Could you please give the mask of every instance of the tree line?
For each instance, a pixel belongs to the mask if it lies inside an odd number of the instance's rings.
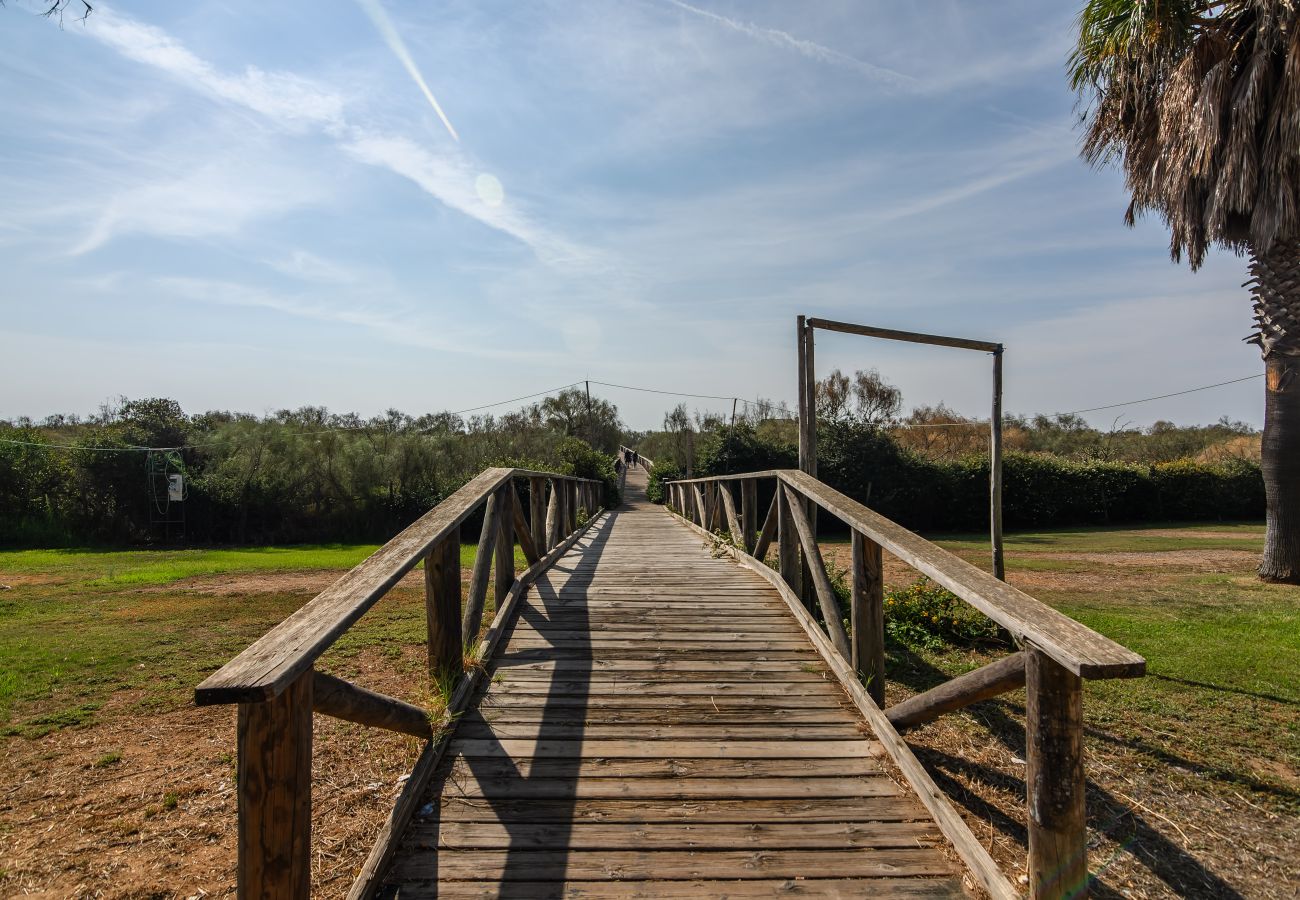
[[[119,400],[86,417],[55,415],[38,422],[22,419],[0,423],[0,544],[35,546],[142,542],[164,536],[151,509],[167,502],[147,466],[162,456],[167,471],[182,474],[187,494],[183,503],[185,540],[198,543],[267,543],[386,540],[488,466],[516,466],[603,479],[611,501],[617,491],[612,462],[624,430],[615,405],[570,389],[538,403],[501,415],[462,416],[446,412],[412,416],[394,409],[370,418],[310,406],[263,416],[220,411],[188,415],[175,400],[163,398]]]

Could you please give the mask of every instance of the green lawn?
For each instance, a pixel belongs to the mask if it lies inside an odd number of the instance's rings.
[[[1139,680],[1088,682],[1085,712],[1088,723],[1157,760],[1198,774],[1224,790],[1253,791],[1292,810],[1300,810],[1300,641],[1300,588],[1260,583],[1252,572],[1263,542],[1263,524],[1157,525],[1150,529],[1078,528],[1007,535],[1007,577],[1028,593],[1145,656],[1149,675]],[[993,656],[956,648],[940,652],[895,647],[893,663],[920,690],[942,677],[935,670],[954,674],[981,665]],[[943,535],[936,542],[982,568],[989,567],[988,539],[984,536]],[[1237,551],[1214,556],[1214,564],[1196,563],[1212,551]]]
[[[53,729],[90,722],[116,692],[149,688],[136,707],[171,707],[188,701],[196,684],[312,596],[312,591],[265,588],[247,596],[193,590],[205,577],[291,572],[342,574],[374,552],[375,545],[324,545],[295,547],[164,551],[44,550],[0,552],[0,584],[14,583],[0,593],[0,728],[10,734],[40,735]],[[422,642],[425,625],[420,593],[400,590],[382,600],[330,650],[331,657],[345,657],[367,646],[396,647]],[[473,563],[476,545],[462,545],[462,565],[467,572]],[[516,546],[516,568],[521,571],[527,564]]]

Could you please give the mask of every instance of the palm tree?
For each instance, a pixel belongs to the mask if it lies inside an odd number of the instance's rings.
[[[1266,395],[1262,466],[1267,498],[1267,536],[1258,575],[1266,581],[1300,583],[1300,336],[1300,2],[1296,0],[1088,0],[1079,18],[1079,42],[1070,59],[1071,84],[1081,99],[1085,132],[1082,154],[1093,165],[1120,164],[1132,199],[1125,219],[1130,224],[1143,213],[1156,211],[1171,230],[1171,256],[1198,269],[1211,245],[1249,255],[1255,326],[1247,340],[1260,346],[1265,365]]]

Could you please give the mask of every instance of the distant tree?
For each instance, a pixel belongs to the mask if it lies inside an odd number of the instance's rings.
[[[615,453],[624,429],[616,406],[608,401],[590,396],[583,390],[571,388],[550,397],[545,398],[540,405],[541,412],[547,424],[567,435],[581,438],[593,447],[605,453]]]
[[[896,419],[902,408],[902,393],[898,388],[887,383],[876,369],[856,372],[851,380],[837,368],[816,383],[815,393],[818,418],[834,422],[871,426],[882,426]]]
[[[1211,245],[1249,255],[1256,331],[1247,339],[1260,346],[1266,369],[1265,421],[1261,462],[1267,498],[1267,533],[1258,575],[1266,581],[1300,583],[1300,319],[1300,5],[1293,0],[1087,0],[1079,19],[1078,44],[1070,59],[1071,83],[1085,104],[1083,157],[1095,164],[1119,163],[1132,197],[1125,220],[1131,225],[1142,214],[1155,211],[1171,229],[1171,255],[1198,269]]]

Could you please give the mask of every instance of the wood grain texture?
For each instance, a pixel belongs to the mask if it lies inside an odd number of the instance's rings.
[[[237,725],[238,769],[237,886],[239,897],[272,900],[304,900],[310,896],[311,860],[310,855],[313,671],[308,669],[271,701],[239,705]]]
[[[889,776],[880,762],[885,752],[772,586],[711,553],[710,545],[644,501],[645,472],[634,466],[629,470],[625,502],[519,598],[515,620],[505,624],[472,707],[460,716],[443,760],[397,844],[385,883],[400,896],[451,895],[470,884],[495,895],[566,896],[578,884],[592,896],[619,896],[630,879],[655,888],[648,896],[673,895],[674,885],[689,884],[708,897],[710,885],[755,883],[766,889],[821,878],[857,895],[880,883],[887,897],[914,878],[921,896],[961,891],[941,833],[912,791]],[[721,494],[708,499],[692,488],[694,505],[743,535],[744,523]]]
[[[883,707],[885,694],[884,589],[883,555],[880,546],[854,530],[851,537],[850,592],[851,616],[852,664],[876,704]]]
[[[312,709],[316,712],[349,721],[428,739],[432,737],[431,723],[426,711],[400,700],[362,688],[349,682],[321,672],[313,671]]]
[[[462,608],[459,528],[434,545],[426,560],[424,573],[428,646],[428,667],[431,679],[451,681],[461,673],[464,653],[462,630]]]
[[[1089,882],[1086,848],[1085,780],[1083,767],[1082,680],[1042,652],[1032,648],[1026,651],[1026,749],[1029,833],[1029,872],[1031,896],[1048,900],[1087,897]]]
[[[946,588],[1011,632],[1020,641],[1029,641],[1074,674],[1089,678],[1138,677],[1145,673],[1145,660],[1139,655],[1035,599],[803,473],[784,470],[779,477],[785,484],[819,505],[937,583]]]
[[[786,492],[787,504],[801,544],[806,565],[804,570],[810,575],[826,628],[833,644],[844,659],[848,660],[853,657],[847,633],[844,627],[835,593],[825,569],[825,564],[816,541],[815,530],[805,511],[800,497],[788,488],[783,488]]]
[[[1025,652],[1017,652],[1003,659],[993,662],[943,683],[923,693],[908,699],[888,709],[885,713],[896,729],[903,730],[930,721],[944,714],[1023,686],[1025,682]]]

